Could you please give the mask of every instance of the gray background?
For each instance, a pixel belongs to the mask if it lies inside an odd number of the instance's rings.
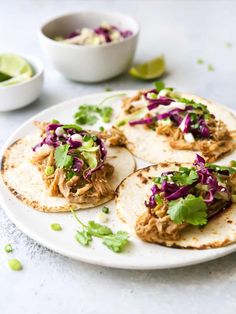
[[[99,92],[108,86],[116,90],[145,87],[151,85],[139,82],[125,75],[109,82],[93,85],[78,84],[65,79],[52,68],[43,57],[38,43],[37,32],[40,25],[55,15],[85,9],[100,9],[115,10],[132,15],[140,22],[142,30],[135,61],[143,61],[164,53],[169,69],[164,81],[182,91],[195,93],[215,100],[236,109],[236,85],[235,81],[236,69],[236,17],[236,1],[112,1],[76,1],[44,0],[40,1],[0,0],[0,51],[10,51],[24,53],[40,57],[45,64],[46,70],[45,85],[40,99],[28,107],[11,113],[0,113],[0,147],[4,142],[6,137],[28,118],[45,108],[67,99],[90,93]],[[0,208],[0,314],[10,314],[93,313],[233,313],[236,309],[235,293],[236,289],[236,273],[235,254],[201,265],[173,270],[149,271],[124,271],[92,266],[68,259],[43,248],[23,234],[9,220]],[[14,256],[18,257],[24,265],[24,271],[16,273],[9,271],[6,265],[7,256],[3,251],[3,245],[9,242],[15,247]],[[200,57],[206,61],[206,65],[199,65],[196,61]],[[215,71],[211,72],[207,70],[207,63],[214,65]],[[232,48],[225,48],[226,41],[233,44]]]

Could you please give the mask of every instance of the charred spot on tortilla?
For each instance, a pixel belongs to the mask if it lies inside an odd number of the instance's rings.
[[[47,212],[56,212],[69,211],[72,204],[76,205],[76,209],[88,208],[100,205],[114,198],[116,189],[120,182],[128,175],[134,171],[135,167],[134,159],[129,151],[125,148],[117,146],[110,147],[107,140],[104,140],[90,131],[80,130],[77,126],[71,125],[65,125],[57,123],[36,123],[42,132],[33,133],[18,140],[7,148],[1,162],[3,180],[13,195],[30,207]]]
[[[142,176],[139,172],[147,173],[147,169],[140,170],[132,175],[125,179],[116,199],[116,208],[118,216],[130,226],[141,240],[148,242],[152,242],[167,246],[185,248],[206,249],[220,247],[231,243],[236,242],[236,231],[233,222],[236,222],[236,206],[234,202],[236,193],[236,167],[219,165],[206,163],[202,157],[198,155],[193,165],[187,164],[168,164],[168,168],[156,165],[149,167],[149,173],[148,182],[139,186],[136,184]],[[132,201],[130,195],[136,195]]]
[[[127,122],[119,127],[127,139],[127,148],[136,156],[152,163],[173,162],[193,162],[196,152],[200,154],[209,162],[213,162],[227,156],[235,151],[236,147],[235,139],[236,125],[236,118],[227,108],[200,97],[188,94],[176,92],[172,90],[164,89],[160,91],[154,90],[140,91],[133,97],[124,100],[118,121],[125,121]],[[135,112],[134,107],[137,109]]]

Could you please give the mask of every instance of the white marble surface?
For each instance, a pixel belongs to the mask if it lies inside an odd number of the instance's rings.
[[[127,1],[115,1],[27,0],[0,0],[0,51],[12,51],[35,55],[44,61],[46,68],[46,77],[43,93],[39,100],[27,108],[10,113],[0,114],[0,147],[8,135],[29,117],[45,108],[67,99],[94,92],[102,91],[108,86],[114,89],[126,89],[144,87],[148,85],[135,81],[127,75],[104,83],[93,85],[78,84],[66,80],[51,67],[43,57],[37,40],[37,31],[41,23],[55,15],[82,9],[104,9],[121,11],[134,16],[140,22],[142,30],[136,60],[141,61],[162,53],[167,57],[168,73],[165,79],[168,84],[184,91],[191,92],[216,100],[236,109],[236,87],[235,83],[236,69],[236,18],[236,1]],[[236,273],[235,254],[202,265],[174,270],[148,271],[127,271],[108,269],[84,264],[56,254],[40,246],[23,234],[9,220],[0,208],[0,314],[103,313],[220,313],[234,313],[236,309],[235,291],[236,287]],[[14,255],[22,261],[25,270],[17,273],[9,271],[6,265],[7,256],[3,251],[3,245],[10,241],[15,249]],[[197,65],[196,60],[201,57],[216,68],[214,72],[207,71],[207,65]],[[232,48],[225,48],[226,41],[233,44]]]

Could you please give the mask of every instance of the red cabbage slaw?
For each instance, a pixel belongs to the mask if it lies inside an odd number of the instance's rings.
[[[182,102],[184,99],[175,99],[170,97],[164,96],[159,96],[158,98],[159,93],[157,90],[153,89],[144,93],[143,95],[147,103],[148,117],[141,118],[137,120],[133,120],[129,121],[129,126],[142,125],[158,125],[158,121],[166,119],[170,119],[173,124],[180,127],[183,121],[184,124],[182,128],[181,127],[183,133],[191,133],[195,138],[199,138],[204,139],[210,137],[210,132],[206,122],[206,115],[195,110],[195,105],[193,101],[187,101],[184,109],[176,108],[161,114],[155,113],[153,109],[157,109],[160,106],[168,106],[174,102]],[[205,113],[209,114],[209,110],[205,109]],[[211,115],[210,116],[215,117]]]
[[[96,136],[92,135],[88,132],[79,128],[78,126],[74,125],[65,125],[57,123],[52,123],[47,126],[45,135],[42,141],[33,147],[32,149],[35,153],[41,147],[45,145],[52,146],[50,147],[56,148],[62,145],[69,145],[68,155],[73,156],[72,170],[78,173],[83,169],[84,163],[83,159],[81,159],[80,153],[76,149],[83,146],[84,141],[86,136],[93,139],[94,145],[99,147],[99,160],[96,167],[91,169],[89,166],[83,174],[84,178],[86,179],[92,175],[96,171],[100,169],[104,164],[107,155],[107,151],[103,140]],[[78,133],[79,137],[73,140],[73,135],[77,135]]]
[[[204,186],[203,200],[208,207],[214,203],[215,199],[216,193],[219,192],[223,195],[224,194],[225,199],[230,200],[230,192],[228,188],[221,184],[221,183],[217,177],[219,174],[223,175],[227,177],[231,174],[228,167],[219,167],[219,170],[215,164],[213,170],[210,165],[206,164],[205,160],[201,156],[197,154],[196,159],[192,167],[188,168],[196,173],[196,177],[191,184],[183,185],[172,181],[172,176],[181,173],[181,169],[178,171],[170,171],[162,173],[160,177],[154,179],[157,180],[158,178],[158,183],[154,184],[151,189],[151,195],[148,201],[149,202],[145,201],[145,206],[149,208],[155,208],[157,204],[156,198],[161,192],[164,197],[166,201],[171,201],[186,197],[191,191],[192,193],[194,187],[198,186],[199,190]]]
[[[125,39],[132,36],[133,34],[134,33],[130,30],[122,30],[115,26],[105,23],[108,25],[104,25],[102,24],[98,27],[93,29],[89,29],[95,34],[101,36],[104,38],[105,43],[110,43],[114,41],[112,35],[114,32],[118,32],[120,38]],[[71,32],[64,37],[64,39],[70,39],[81,35],[83,29],[78,29]]]

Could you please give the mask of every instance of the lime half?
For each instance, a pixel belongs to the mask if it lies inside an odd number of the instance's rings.
[[[15,84],[20,83],[24,81],[29,79],[33,74],[32,68],[31,67],[24,58],[21,57],[17,55],[11,54],[1,54],[0,57],[0,69],[1,79],[0,86],[6,86]]]
[[[130,74],[131,75],[136,78],[146,80],[150,80],[158,78],[164,74],[165,70],[165,60],[163,56],[160,56],[156,58],[147,62],[136,66],[131,68],[129,72]]]

